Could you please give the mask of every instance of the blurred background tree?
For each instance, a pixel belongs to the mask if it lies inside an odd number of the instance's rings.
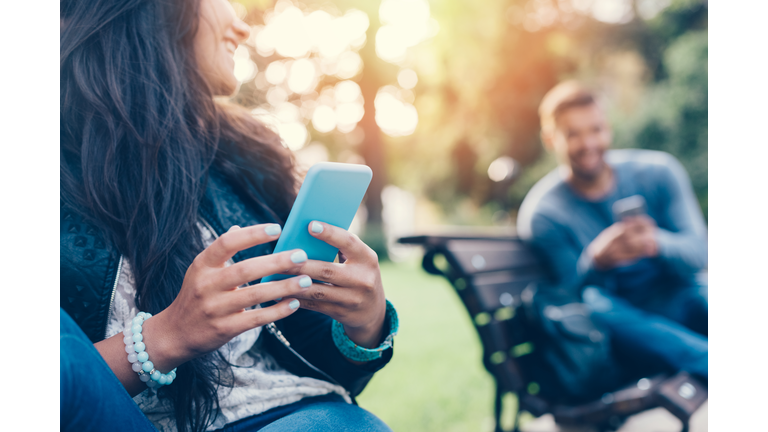
[[[561,79],[578,78],[596,86],[604,94],[615,131],[615,146],[664,150],[676,156],[687,169],[706,218],[707,208],[707,0],[451,0],[386,0],[371,2],[344,0],[239,0],[232,5],[252,27],[251,39],[236,51],[236,72],[242,84],[234,100],[248,107],[281,135],[304,168],[320,160],[369,164],[375,177],[353,228],[383,257],[395,253],[393,241],[396,236],[438,225],[513,226],[518,206],[532,185],[556,165],[540,144],[537,108],[542,96]]]

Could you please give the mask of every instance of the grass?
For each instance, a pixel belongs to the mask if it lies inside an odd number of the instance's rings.
[[[406,263],[382,263],[381,271],[387,297],[396,307],[400,320],[400,331],[395,340],[395,351],[393,359],[385,368],[376,374],[358,399],[359,404],[386,422],[395,432],[414,431],[492,431],[494,386],[492,378],[482,366],[482,348],[466,310],[448,282],[442,278],[430,275],[423,271],[417,262]]]

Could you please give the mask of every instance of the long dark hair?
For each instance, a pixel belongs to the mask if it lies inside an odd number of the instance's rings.
[[[269,212],[275,220],[283,222],[295,197],[294,165],[290,153],[282,146],[279,137],[236,106],[214,102],[212,92],[197,70],[191,43],[199,25],[200,0],[61,0],[60,75],[60,192],[63,202],[82,212],[101,228],[132,265],[137,289],[137,307],[155,314],[168,307],[177,295],[188,267],[203,247],[196,226],[199,206],[211,167],[221,171],[245,202]],[[178,430],[205,430],[218,406],[216,387],[224,382],[216,356],[211,354],[180,365],[176,382],[159,393],[173,402]]]

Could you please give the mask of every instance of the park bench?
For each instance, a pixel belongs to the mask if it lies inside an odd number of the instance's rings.
[[[683,371],[671,377],[662,375],[633,381],[611,393],[607,393],[597,400],[570,405],[552,402],[538,394],[538,384],[527,375],[529,354],[535,349],[522,306],[526,288],[549,280],[547,270],[535,253],[516,236],[507,234],[449,234],[409,236],[397,240],[402,244],[423,246],[424,250],[422,266],[428,273],[445,277],[455,289],[471,317],[483,347],[483,365],[496,381],[495,411],[495,431],[501,431],[502,399],[508,393],[516,394],[519,407],[514,416],[514,431],[519,430],[519,412],[526,411],[537,417],[550,413],[560,426],[590,426],[602,431],[613,430],[631,415],[653,408],[662,406],[682,421],[683,431],[687,431],[689,418],[707,399],[707,389]]]

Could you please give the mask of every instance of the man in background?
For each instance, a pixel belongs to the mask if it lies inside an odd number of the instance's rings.
[[[696,274],[707,267],[706,227],[688,177],[680,163],[668,153],[645,150],[609,150],[613,136],[604,112],[593,92],[577,81],[560,83],[545,96],[540,106],[541,136],[547,150],[555,154],[559,166],[536,184],[527,195],[520,209],[517,226],[519,234],[544,256],[555,276],[558,287],[580,295],[593,311],[593,318],[607,326],[612,335],[612,342],[621,363],[637,373],[674,372],[684,370],[708,381],[708,303],[705,285],[697,282]],[[622,215],[621,208],[630,209]]]

